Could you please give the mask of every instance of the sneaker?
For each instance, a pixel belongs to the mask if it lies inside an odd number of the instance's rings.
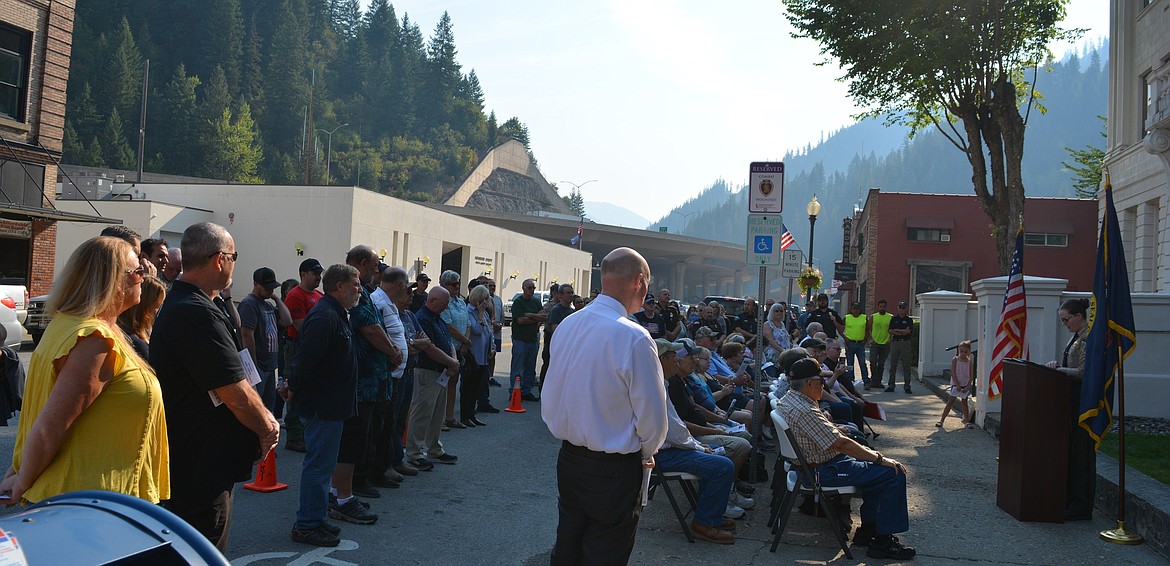
[[[502,384],[493,377],[489,377],[489,385],[493,387],[502,387]]]
[[[394,482],[400,483],[404,481],[405,477],[404,475],[398,472],[393,469],[390,469],[385,472],[385,477]]]
[[[410,464],[418,470],[421,471],[432,471],[435,465],[425,458],[419,458],[410,462]]]
[[[378,521],[378,515],[374,513],[362,505],[362,501],[356,498],[352,498],[343,505],[338,505],[335,501],[330,505],[328,511],[329,516],[336,519],[356,524],[372,524]]]
[[[745,510],[729,502],[723,515],[725,518],[734,519],[738,519],[744,516]]]
[[[883,391],[888,392],[894,392],[895,390],[893,386],[889,386]]]
[[[690,523],[691,531],[695,538],[718,544],[734,544],[735,540],[735,534],[727,530],[720,529],[718,526],[712,526],[702,525],[694,521]]]
[[[910,387],[905,387],[903,391],[907,394],[912,394],[912,391]]]
[[[735,481],[735,489],[741,494],[750,497],[756,492],[756,488],[745,482],[739,481]]]
[[[874,537],[867,550],[867,556],[872,558],[902,560],[908,560],[913,558],[916,554],[916,550],[910,547],[903,546],[894,536],[887,535],[883,537]]]
[[[453,455],[447,454],[443,454],[436,457],[430,458],[431,461],[449,465],[453,465],[458,461],[458,457]]]
[[[366,509],[370,509],[370,504],[366,501],[359,498],[360,497],[353,496],[350,501],[356,501]],[[330,492],[328,504],[331,506],[337,506],[337,496]]]
[[[323,525],[310,529],[291,529],[291,537],[294,542],[303,543],[321,547],[335,547],[339,545],[340,541],[338,534],[331,533]]]
[[[420,470],[409,463],[403,462],[394,465],[393,468],[394,471],[404,476],[417,476]]]
[[[318,528],[322,529],[331,534],[335,535],[339,535],[342,531],[341,527],[332,524],[327,522],[322,522]]]
[[[500,413],[500,409],[490,405],[485,405],[477,408],[477,412],[482,413]]]
[[[746,510],[752,509],[756,502],[752,499],[744,496],[733,490],[729,498],[729,503]]]

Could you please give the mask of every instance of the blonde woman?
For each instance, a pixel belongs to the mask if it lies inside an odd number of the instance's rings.
[[[0,484],[0,493],[9,497],[8,506],[21,502],[37,502],[55,495],[78,490],[99,489],[129,494],[155,503],[170,497],[168,444],[161,389],[148,364],[138,356],[116,325],[117,316],[140,301],[143,272],[136,251],[121,239],[98,236],[83,243],[70,257],[68,267],[56,283],[47,310],[54,315],[32,357],[11,467]]]

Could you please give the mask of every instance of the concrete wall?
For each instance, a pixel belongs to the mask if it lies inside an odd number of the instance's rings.
[[[355,187],[236,185],[139,184],[137,188],[149,201],[101,201],[94,203],[105,217],[119,218],[146,238],[162,236],[177,246],[183,229],[194,222],[207,221],[217,222],[231,231],[240,255],[235,279],[248,287],[252,271],[264,265],[275,270],[279,278],[295,278],[300,261],[312,256],[326,265],[343,262],[346,251],[358,244],[369,244],[377,251],[386,250],[385,262],[404,267],[413,276],[420,259],[429,258],[423,270],[437,281],[444,253],[462,249],[462,260],[456,268],[467,279],[489,272],[498,282],[497,293],[506,299],[519,292],[522,280],[536,276],[539,285],[572,282],[578,294],[588,295],[591,255],[565,245],[555,244]],[[101,231],[102,225],[60,223],[57,270],[64,268],[63,262],[77,245]],[[91,210],[85,202],[63,200],[63,209],[73,211]],[[296,243],[301,243],[305,255],[297,255]]]
[[[1001,401],[988,399],[988,381],[996,333],[999,323],[1007,277],[995,277],[974,282],[975,300],[966,300],[971,296],[961,293],[935,292],[918,295],[922,312],[919,358],[919,371],[924,375],[939,376],[948,368],[954,353],[944,351],[965,337],[979,339],[975,345],[977,368],[977,420],[981,426],[987,412],[999,412]],[[1128,415],[1170,418],[1170,406],[1165,403],[1166,394],[1170,389],[1170,374],[1166,367],[1164,353],[1170,346],[1170,294],[1135,293],[1132,298],[1137,334],[1137,348],[1125,364],[1126,406]],[[1030,360],[1040,364],[1060,359],[1071,335],[1059,324],[1059,305],[1071,298],[1087,298],[1091,293],[1065,291],[1066,280],[1025,276],[1028,309],[1027,340]]]
[[[524,145],[517,140],[509,140],[491,150],[456,191],[444,204],[464,207],[474,193],[496,168],[506,169],[532,178],[543,190],[550,203],[550,209],[554,212],[570,214],[568,207],[532,162]]]

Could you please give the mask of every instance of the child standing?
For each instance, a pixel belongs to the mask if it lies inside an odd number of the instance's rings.
[[[972,374],[971,340],[964,340],[957,346],[957,355],[952,359],[949,398],[945,406],[942,416],[935,426],[941,428],[952,407],[957,400],[961,401],[963,412],[963,423],[966,428],[975,428],[970,421],[970,416],[968,400]]]

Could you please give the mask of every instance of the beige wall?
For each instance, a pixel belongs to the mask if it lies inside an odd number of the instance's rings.
[[[564,245],[559,245],[358,188],[313,186],[138,184],[139,195],[150,200],[128,201],[100,201],[94,203],[104,217],[118,218],[145,238],[161,236],[176,246],[183,228],[197,221],[212,221],[229,228],[240,254],[236,276],[238,292],[250,286],[250,275],[257,267],[268,266],[276,271],[278,278],[296,278],[300,261],[312,256],[325,265],[343,262],[345,253],[356,244],[369,244],[377,251],[386,250],[385,263],[405,267],[413,277],[416,258],[430,257],[425,272],[437,281],[444,251],[463,247],[463,259],[458,269],[465,280],[491,270],[499,295],[509,300],[524,279],[539,275],[539,285],[547,286],[555,278],[562,284],[572,280],[578,294],[588,295],[591,255]],[[57,271],[61,270],[66,258],[78,244],[101,231],[102,225],[61,222],[59,226]],[[85,202],[60,200],[62,210],[93,213]],[[295,243],[303,243],[304,256],[296,255]],[[518,271],[515,280],[508,276]]]

